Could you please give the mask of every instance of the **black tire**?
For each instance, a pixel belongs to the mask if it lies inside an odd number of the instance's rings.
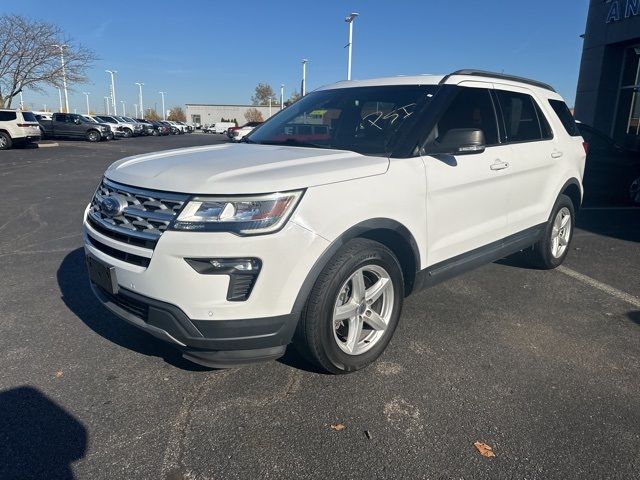
[[[101,133],[95,130],[89,130],[86,134],[86,140],[93,143],[97,142],[101,140]]]
[[[390,250],[380,243],[365,239],[354,239],[345,244],[335,255],[324,268],[311,291],[298,325],[294,341],[295,347],[305,358],[325,371],[335,374],[343,374],[353,372],[365,367],[377,359],[385,349],[392,337],[399,320],[404,296],[404,284],[402,270],[398,260]],[[334,334],[333,313],[336,302],[344,285],[356,271],[370,265],[382,267],[388,274],[393,286],[393,303],[389,320],[385,331],[370,349],[359,355],[349,355],[339,347]]]
[[[159,131],[157,129],[153,129],[155,130],[152,130],[152,136],[157,136],[159,135]]]
[[[124,131],[124,137],[127,138],[131,138],[133,135],[133,131],[131,129],[127,128],[126,128],[122,131]]]
[[[629,205],[634,206],[640,206],[640,176],[631,182],[629,186],[628,193],[628,197]]]
[[[7,133],[1,132],[0,133],[0,150],[6,150],[11,148],[13,143],[11,138]]]
[[[545,228],[542,238],[530,249],[523,252],[526,262],[531,266],[539,269],[548,270],[555,269],[563,263],[569,251],[575,227],[575,218],[576,216],[574,204],[568,196],[561,194],[558,198]],[[559,212],[564,209],[568,209],[570,213],[570,229],[568,242],[562,254],[556,257],[552,252],[552,244],[554,229],[554,223]]]

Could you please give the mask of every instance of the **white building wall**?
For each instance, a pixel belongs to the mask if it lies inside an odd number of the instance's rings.
[[[236,119],[239,125],[243,125],[246,121],[245,114],[249,109],[254,108],[261,111],[264,121],[279,111],[279,105],[267,106],[239,105],[220,105],[198,104],[186,104],[186,118],[188,124],[197,123],[197,120],[192,117],[200,115],[200,123],[203,125],[210,125],[220,121],[222,118],[231,120]]]

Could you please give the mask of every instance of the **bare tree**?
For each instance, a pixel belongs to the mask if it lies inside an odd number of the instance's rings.
[[[97,58],[92,51],[80,45],[73,46],[60,27],[46,22],[31,20],[18,15],[1,15],[0,20],[0,107],[10,108],[13,100],[24,88],[41,92],[45,86],[62,87],[62,69],[59,49],[53,47],[53,45],[67,45],[64,51],[65,59],[65,72],[68,85],[87,82],[86,72]]]
[[[186,116],[184,111],[181,106],[176,106],[171,109],[167,119],[173,121],[178,121],[185,122],[186,120]]]
[[[255,92],[251,99],[253,105],[266,105],[269,103],[269,99],[274,99],[275,97],[272,87],[270,85],[263,83],[259,83],[255,88]]]
[[[151,121],[157,121],[162,120],[162,118],[156,111],[156,110],[149,108],[144,116],[145,119]]]
[[[285,104],[283,105],[288,106],[294,103],[301,98],[301,94],[294,90],[291,94],[290,98],[283,103]]]
[[[264,121],[262,113],[257,109],[255,108],[250,108],[245,112],[244,116],[248,123],[249,122],[262,122]]]

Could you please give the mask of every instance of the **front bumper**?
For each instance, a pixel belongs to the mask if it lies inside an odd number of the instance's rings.
[[[181,348],[191,360],[211,366],[216,362],[244,363],[248,358],[258,360],[281,355],[292,337],[299,313],[294,306],[304,283],[313,266],[330,244],[327,240],[290,221],[280,232],[268,235],[241,237],[228,233],[185,232],[169,231],[163,233],[153,250],[121,242],[96,231],[87,221],[85,212],[84,233],[84,247],[87,254],[114,268],[120,295],[148,305],[148,312],[164,311],[163,318],[174,317],[161,325],[155,318],[140,316],[134,318],[105,291],[94,289],[98,298],[114,313],[140,328]],[[258,258],[263,265],[248,298],[243,301],[229,301],[227,297],[230,281],[229,275],[209,275],[199,273],[186,262],[184,258]],[[116,257],[114,250],[145,260],[136,265]]]

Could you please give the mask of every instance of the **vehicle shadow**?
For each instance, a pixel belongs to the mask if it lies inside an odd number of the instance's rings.
[[[81,422],[35,388],[24,386],[0,392],[0,479],[74,479],[71,464],[85,457],[88,441],[88,432]]]
[[[582,210],[577,217],[576,228],[596,234],[633,242],[640,242],[640,208],[617,209],[613,208],[611,209],[594,209]]]
[[[195,371],[211,371],[212,369],[200,366],[184,359],[178,349],[154,337],[143,332],[115,316],[100,304],[91,290],[86,269],[84,252],[81,247],[69,253],[63,260],[57,271],[57,279],[64,303],[75,315],[97,334],[118,345],[144,355],[159,357],[171,365],[182,370]]]
[[[312,373],[318,374],[329,375],[326,371],[322,370],[306,360],[295,348],[293,345],[289,345],[286,350],[285,355],[277,360],[279,362],[290,367]]]
[[[630,320],[638,325],[640,325],[640,311],[630,311],[627,315]]]

